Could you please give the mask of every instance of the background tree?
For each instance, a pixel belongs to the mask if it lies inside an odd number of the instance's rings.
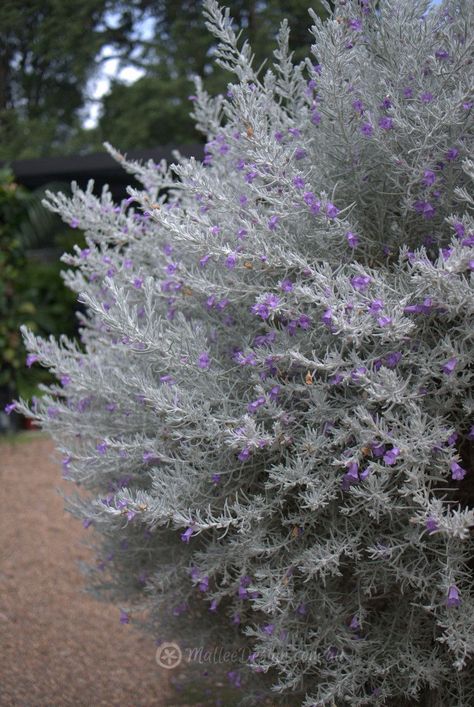
[[[188,96],[193,93],[193,75],[204,77],[204,86],[211,94],[224,93],[231,74],[211,62],[216,40],[206,31],[202,11],[202,3],[191,0],[183,0],[178,3],[167,0],[144,0],[142,7],[144,14],[153,24],[153,40],[142,42],[142,53],[135,63],[146,71],[144,77],[129,86],[114,80],[110,91],[104,99],[101,119],[95,135],[97,148],[105,139],[123,150],[167,143],[180,144],[200,139],[189,116],[190,108]],[[299,61],[308,51],[311,44],[311,36],[308,30],[308,0],[280,1],[235,0],[229,5],[237,27],[243,28],[255,54],[257,66],[263,64],[275,48],[275,38],[281,21],[286,17],[291,25],[290,49],[294,52],[294,60]],[[313,6],[323,15],[319,2],[312,2]]]
[[[101,48],[111,45],[120,57],[129,53],[139,6],[139,2],[118,2],[114,0],[84,0],[78,3],[73,0],[8,0],[0,5],[0,158],[7,159],[37,156],[68,152],[68,142],[80,129],[80,117],[84,106],[87,81],[97,69]]]

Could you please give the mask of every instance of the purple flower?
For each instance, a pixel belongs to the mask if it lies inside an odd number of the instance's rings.
[[[193,528],[189,527],[180,535],[182,541],[188,544],[190,539],[193,535]]]
[[[302,177],[300,176],[296,176],[293,180],[293,185],[298,189],[303,189],[305,185],[305,183]]]
[[[446,607],[457,607],[461,604],[461,600],[458,589],[455,585],[451,585],[448,590],[448,595],[446,601]]]
[[[360,130],[364,136],[369,137],[373,135],[373,125],[369,122],[365,122],[361,124]]]
[[[427,518],[425,522],[425,526],[429,534],[431,534],[438,530],[438,524],[436,520],[432,517],[431,516]]]
[[[453,480],[461,480],[465,477],[466,473],[467,473],[465,469],[462,468],[456,460],[452,460],[450,465],[451,475]]]
[[[327,309],[323,314],[321,318],[321,319],[326,326],[330,326],[332,324],[333,320],[333,316],[332,311],[331,309]]]
[[[238,455],[238,459],[241,461],[246,461],[250,456],[250,451],[249,447],[244,447]]]
[[[442,50],[438,50],[435,52],[435,56],[439,61],[444,60],[448,58],[450,56],[449,55],[448,51],[441,49]]]
[[[143,462],[147,463],[153,461],[158,461],[158,458],[156,453],[152,451],[145,451],[142,456]]]
[[[384,454],[385,450],[385,445],[381,443],[373,443],[371,446],[372,449],[372,453],[374,457],[379,458]]]
[[[457,358],[455,357],[451,357],[442,367],[442,371],[447,375],[448,375],[452,374],[458,362]]]
[[[389,450],[385,453],[383,457],[383,461],[388,465],[391,466],[395,464],[399,455],[400,455],[400,449],[396,447],[393,447],[393,448]]]
[[[241,620],[240,615],[241,614],[237,613],[235,615],[234,613],[232,620],[232,624],[236,625],[240,624]]]
[[[362,291],[366,290],[370,283],[371,283],[372,279],[371,277],[362,275],[353,276],[350,281],[352,286],[358,291]]]
[[[221,479],[221,475],[219,474],[214,474],[211,476],[211,480],[213,484],[217,486],[220,483]]]
[[[249,413],[253,413],[257,411],[259,407],[265,404],[267,399],[263,396],[261,396],[254,401],[253,401],[248,404],[247,409]]]
[[[130,620],[129,616],[127,612],[121,609],[120,610],[120,618],[119,620],[121,624],[128,624]]]
[[[279,385],[275,385],[277,386],[272,387],[269,392],[268,395],[269,399],[274,401],[278,398],[281,389]]]
[[[363,104],[361,100],[357,99],[352,102],[352,106],[355,111],[360,114],[362,114],[363,113],[365,109]]]
[[[348,244],[351,248],[356,248],[359,244],[359,239],[358,235],[354,234],[354,233],[350,231],[346,233],[346,237]]]
[[[385,366],[392,369],[396,367],[400,361],[402,357],[402,353],[400,352],[392,352],[388,354],[387,354],[384,359]]]
[[[92,520],[88,518],[84,518],[82,522],[83,527],[86,529],[91,526],[92,522]]]
[[[198,586],[199,586],[199,591],[204,592],[208,591],[209,587],[209,578],[206,574],[201,580]]]
[[[142,287],[143,283],[143,279],[138,277],[134,279],[132,284],[135,289],[139,289]]]
[[[393,119],[387,116],[383,116],[379,119],[378,123],[379,127],[384,130],[389,130],[393,129]]]
[[[13,402],[8,404],[4,407],[5,414],[10,415],[12,411],[14,411],[16,408],[16,402]]]
[[[105,440],[98,444],[97,443],[96,449],[99,453],[103,455],[106,451],[108,447],[108,445],[106,441]]]
[[[356,19],[351,19],[348,24],[349,28],[357,32],[361,31],[362,29],[362,22],[360,18],[354,18]]]
[[[300,160],[304,158],[307,154],[307,152],[304,148],[300,147],[297,147],[295,151],[294,156],[296,160]]]
[[[210,358],[207,352],[202,352],[199,356],[197,361],[199,368],[200,368],[204,370],[209,369],[210,365]]]
[[[382,310],[384,307],[384,303],[383,301],[379,299],[374,299],[370,304],[368,311],[371,314],[375,314]]]
[[[378,323],[380,327],[384,327],[389,326],[392,322],[391,318],[386,316],[382,316],[377,319],[377,323]]]
[[[311,116],[311,123],[315,125],[319,125],[321,121],[321,115],[316,109],[312,111]]]
[[[436,173],[431,170],[425,170],[423,179],[423,183],[425,186],[429,186],[433,185],[436,180]]]
[[[236,253],[230,253],[227,257],[225,261],[225,265],[227,269],[232,269],[236,266],[237,257]]]
[[[434,97],[432,93],[428,91],[422,93],[420,97],[421,101],[426,104],[427,104],[433,101]]]
[[[304,330],[308,330],[311,324],[311,320],[309,316],[304,314],[298,318],[297,323],[300,328]]]
[[[266,634],[271,636],[274,632],[275,627],[274,624],[268,624],[263,627],[263,632]]]
[[[293,289],[293,284],[290,280],[286,279],[283,279],[279,284],[281,290],[285,292],[291,292]]]
[[[209,609],[209,611],[214,612],[218,611],[217,610],[218,604],[217,599],[213,599],[211,602]]]
[[[459,150],[454,147],[450,147],[445,154],[445,157],[447,161],[453,161],[457,158],[459,154]]]
[[[277,226],[279,219],[279,217],[275,215],[271,216],[268,222],[268,226],[269,230],[275,230]]]
[[[341,484],[343,490],[347,490],[353,484],[357,483],[359,480],[359,467],[356,462],[352,462],[347,466],[348,470],[343,476]]]
[[[35,354],[28,354],[26,358],[26,365],[27,367],[31,367],[33,364],[39,360],[39,356]]]
[[[251,307],[251,311],[259,316],[263,319],[267,319],[272,311],[276,309],[280,303],[280,298],[276,295],[269,293],[264,298],[262,302],[256,304]]]
[[[354,631],[358,631],[360,628],[360,623],[357,617],[357,615],[354,615],[351,620],[350,625],[349,623],[349,628]]]
[[[413,96],[413,89],[410,87],[405,87],[403,90],[403,97],[406,98],[412,98]]]
[[[327,216],[331,219],[336,218],[339,213],[339,209],[333,204],[329,201],[326,206],[326,212]]]

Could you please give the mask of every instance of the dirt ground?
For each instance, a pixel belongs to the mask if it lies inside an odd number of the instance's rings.
[[[83,578],[77,566],[78,560],[87,560],[88,550],[81,544],[86,532],[78,521],[63,510],[63,501],[56,490],[59,486],[70,492],[71,486],[62,481],[60,465],[52,459],[53,447],[49,439],[39,433],[28,433],[13,444],[0,440],[0,705],[24,707],[92,707],[107,706],[160,707],[173,704],[169,672],[159,668],[155,660],[156,647],[151,638],[141,635],[132,626],[119,623],[119,608],[97,602],[82,591]]]

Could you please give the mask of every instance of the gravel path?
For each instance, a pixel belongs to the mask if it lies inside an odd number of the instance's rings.
[[[120,625],[118,607],[99,603],[81,591],[83,579],[76,563],[88,558],[88,550],[81,544],[85,532],[79,522],[63,510],[63,501],[56,490],[59,486],[69,492],[71,487],[62,480],[59,464],[52,459],[53,447],[50,441],[38,433],[28,433],[26,440],[21,438],[14,444],[0,440],[0,705],[24,707],[114,707],[162,707],[175,702],[170,696],[169,673],[159,669],[155,661],[156,648],[150,637],[140,635],[131,625]]]

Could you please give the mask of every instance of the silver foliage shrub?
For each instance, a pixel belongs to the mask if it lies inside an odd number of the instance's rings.
[[[99,197],[74,185],[72,197],[49,193],[48,206],[86,234],[88,247],[62,258],[70,267],[64,278],[88,309],[82,319],[82,347],[67,340],[41,340],[24,330],[30,361],[50,368],[59,380],[29,407],[23,400],[16,407],[41,421],[63,454],[64,475],[89,492],[69,498],[69,508],[101,537],[97,566],[90,569],[90,584],[122,602],[122,620],[132,619],[136,602],[149,609],[149,626],[166,623],[167,638],[235,630],[244,636],[250,652],[247,668],[280,699],[303,705],[427,704],[460,707],[474,704],[474,621],[472,469],[473,358],[472,351],[474,242],[472,145],[474,5],[467,0],[453,0],[436,7],[423,0],[341,1],[325,23],[312,13],[313,55],[295,67],[288,51],[289,26],[281,25],[275,55],[261,71],[253,67],[251,48],[236,35],[229,15],[212,0],[204,0],[204,13],[219,44],[215,59],[235,75],[226,96],[209,97],[198,80],[192,102],[196,123],[207,137],[204,162],[176,157],[176,164],[137,164],[108,149],[144,187],[116,206],[107,190]]]

